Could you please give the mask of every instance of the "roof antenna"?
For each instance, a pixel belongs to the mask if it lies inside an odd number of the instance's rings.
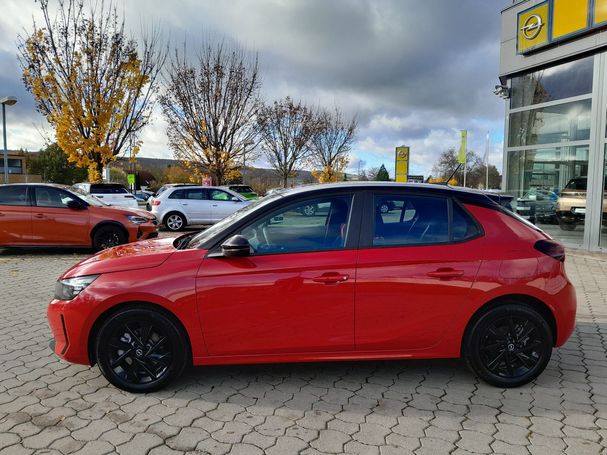
[[[461,167],[462,163],[459,163],[458,165],[449,178],[444,184],[448,185],[450,180],[452,179],[459,169]]]

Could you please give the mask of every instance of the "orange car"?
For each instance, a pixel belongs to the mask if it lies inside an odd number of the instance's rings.
[[[49,184],[10,184],[0,186],[0,247],[51,246],[90,247],[99,250],[124,243],[153,238],[158,235],[158,222],[153,214],[141,210],[112,207],[85,193],[59,185]]]

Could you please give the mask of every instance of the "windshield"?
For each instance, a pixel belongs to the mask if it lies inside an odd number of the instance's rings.
[[[73,187],[68,190],[78,196],[81,199],[85,200],[89,204],[93,206],[100,207],[106,207],[110,205],[102,201],[95,196],[85,192],[83,190]]]
[[[206,241],[238,221],[251,212],[261,207],[282,197],[282,194],[277,194],[257,200],[247,205],[203,231],[192,237],[190,241],[179,246],[183,249],[188,248],[198,248]]]

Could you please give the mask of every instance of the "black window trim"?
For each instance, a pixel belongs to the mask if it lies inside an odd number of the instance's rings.
[[[417,191],[413,189],[401,189],[397,188],[391,189],[378,188],[367,191],[364,208],[365,217],[361,227],[359,249],[396,248],[402,248],[432,246],[441,246],[458,244],[468,242],[484,236],[485,232],[481,224],[455,195],[445,194],[440,194],[422,191]],[[406,196],[433,197],[447,199],[448,205],[448,233],[451,240],[443,242],[433,242],[406,244],[374,245],[373,243],[375,224],[375,196],[387,196],[385,195]],[[452,233],[453,215],[452,204],[457,204],[473,222],[477,228],[477,234],[460,240],[452,240]]]
[[[359,246],[363,216],[364,191],[351,188],[346,188],[342,189],[332,189],[329,191],[321,191],[310,193],[298,194],[279,199],[258,213],[254,212],[241,220],[229,229],[218,234],[199,247],[200,249],[209,248],[205,257],[217,258],[221,257],[221,244],[229,238],[255,222],[259,221],[270,213],[287,206],[311,199],[327,198],[339,196],[346,196],[350,195],[352,199],[348,229],[347,228],[345,246],[342,248],[333,248],[317,250],[311,250],[280,252],[258,253],[253,254],[249,257],[256,257],[291,254],[314,253],[357,250]]]

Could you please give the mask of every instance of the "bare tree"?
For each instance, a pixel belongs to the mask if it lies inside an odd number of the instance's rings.
[[[273,105],[265,106],[258,112],[257,121],[261,147],[268,161],[282,178],[283,187],[287,187],[288,179],[309,157],[311,150],[311,139],[318,129],[318,119],[314,112],[300,102],[296,104],[287,96],[284,100],[274,102]]]
[[[38,111],[43,114],[55,129],[58,144],[66,153],[70,162],[88,169],[91,182],[101,180],[101,169],[118,154],[129,147],[134,156],[141,146],[139,135],[144,126],[149,123],[160,73],[168,52],[160,44],[158,31],[147,34],[140,45],[126,34],[123,19],[112,2],[100,2],[85,10],[83,0],[58,0],[58,13],[51,18],[48,0],[39,0],[45,23],[40,26],[34,22],[31,34],[19,38],[19,57],[25,85],[35,99]]]
[[[336,107],[332,113],[324,110],[320,111],[318,120],[319,126],[316,132],[312,137],[311,141],[312,155],[311,153],[312,164],[316,170],[313,173],[320,182],[332,182],[337,181],[340,175],[345,169],[349,161],[349,153],[356,134],[357,126],[357,121],[355,117],[349,121],[345,120],[341,111]]]
[[[257,55],[221,42],[206,44],[200,49],[194,62],[190,63],[186,56],[185,45],[182,52],[176,51],[169,66],[166,88],[159,100],[168,124],[167,132],[170,146],[176,157],[197,174],[211,174],[214,183],[219,185],[239,175],[238,166],[245,152],[250,154],[256,139],[255,117],[260,106],[259,91],[261,84],[259,76]]]

